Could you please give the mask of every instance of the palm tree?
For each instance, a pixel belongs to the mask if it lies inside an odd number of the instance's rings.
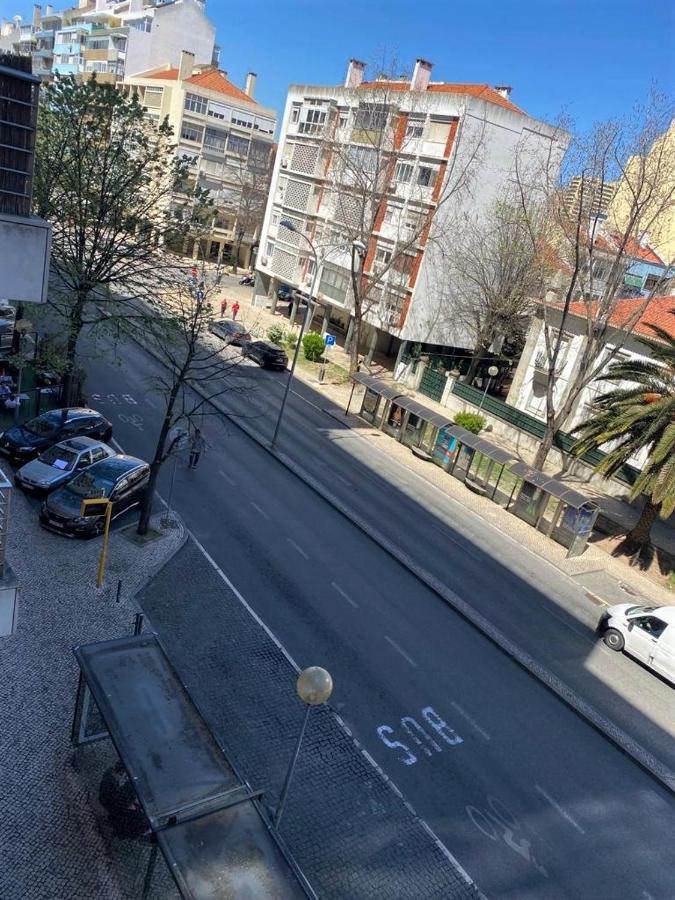
[[[656,338],[639,338],[640,342],[648,349],[651,359],[630,359],[612,363],[598,381],[629,382],[629,386],[620,386],[598,397],[594,404],[595,415],[575,430],[579,436],[572,453],[579,456],[606,443],[615,442],[595,471],[608,477],[612,476],[640,450],[649,448],[648,458],[630,493],[631,500],[642,494],[647,499],[638,522],[626,535],[624,547],[628,553],[641,553],[647,548],[653,523],[659,515],[665,519],[675,510],[675,338],[671,332],[650,324]],[[675,306],[670,312],[675,318]]]

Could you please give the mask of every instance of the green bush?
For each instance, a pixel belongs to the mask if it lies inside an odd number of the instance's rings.
[[[286,337],[286,345],[289,350],[294,350],[297,344],[297,334],[294,332],[289,332]]]
[[[305,358],[310,361],[318,361],[324,352],[325,343],[323,338],[319,333],[311,332],[303,337],[303,350]]]
[[[470,412],[458,412],[454,418],[454,422],[458,425],[475,434],[479,434],[486,424],[485,418],[481,414]]]
[[[267,332],[267,337],[272,343],[280,345],[284,343],[286,336],[285,330],[280,325],[272,325]]]

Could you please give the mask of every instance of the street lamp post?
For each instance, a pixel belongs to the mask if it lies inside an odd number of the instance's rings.
[[[492,379],[498,375],[499,371],[498,367],[492,365],[487,369],[489,378],[488,378],[484,392],[478,410],[482,409],[486,395]]]
[[[319,264],[317,251],[311,239],[302,232],[298,231],[292,221],[284,219],[279,224],[289,230],[298,234],[306,240],[310,247],[314,261],[314,271],[310,289],[309,301],[306,313],[302,320],[289,374],[286,384],[282,401],[270,446],[275,447],[284,413],[290,388],[292,383],[303,336],[313,309],[313,302],[319,274]]]
[[[278,829],[284,809],[289,788],[297,761],[312,706],[320,705],[328,700],[333,690],[333,682],[330,673],[321,667],[313,666],[302,671],[298,677],[296,685],[297,693],[306,705],[306,708],[301,728],[282,789],[278,806],[273,818],[274,827]]]

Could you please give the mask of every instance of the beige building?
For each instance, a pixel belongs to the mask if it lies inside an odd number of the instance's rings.
[[[249,265],[263,218],[273,159],[276,112],[258,104],[254,98],[256,75],[249,72],[244,90],[229,81],[226,73],[212,66],[195,66],[192,53],[182,52],[178,68],[168,66],[125,78],[128,89],[137,91],[149,117],[158,123],[167,116],[178,144],[177,153],[189,159],[192,173],[190,184],[209,190],[215,205],[211,221],[205,224],[205,233],[201,240],[186,242],[181,249],[195,257],[219,262],[237,257],[237,264]],[[186,204],[185,196],[175,195],[176,208]]]
[[[668,130],[655,141],[647,157],[646,174],[659,172],[658,179],[661,183],[651,208],[646,210],[643,220],[649,220],[659,208],[663,207],[650,224],[647,230],[649,241],[666,264],[671,265],[675,262],[675,119]],[[609,222],[619,231],[623,231],[627,226],[632,205],[631,196],[631,182],[632,176],[638,175],[643,161],[638,157],[632,157],[626,167],[626,175],[618,185],[615,195],[608,209]],[[669,173],[669,177],[664,177],[664,173]]]
[[[574,219],[578,214],[582,201],[586,218],[606,214],[616,190],[617,182],[603,182],[598,178],[588,177],[584,178],[577,174],[571,180],[564,193],[564,202],[570,216]]]

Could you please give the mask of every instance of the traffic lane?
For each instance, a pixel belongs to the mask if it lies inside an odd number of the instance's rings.
[[[575,619],[567,614],[563,604],[572,602],[564,595],[565,580],[551,576],[551,569],[544,565],[535,588],[529,589],[527,580],[520,581],[492,557],[481,552],[469,543],[461,553],[446,541],[433,545],[434,530],[442,527],[434,517],[427,517],[422,505],[415,506],[402,492],[381,490],[377,495],[380,504],[390,504],[386,515],[378,515],[377,524],[383,531],[394,522],[422,521],[422,526],[415,529],[405,528],[394,536],[404,545],[411,533],[423,533],[435,551],[432,559],[425,542],[419,551],[427,554],[421,561],[432,571],[440,559],[446,566],[438,575],[450,588],[485,615],[507,635],[565,681],[650,751],[670,765],[675,764],[675,750],[669,713],[673,690],[634,663],[629,657],[612,654],[597,644],[592,634],[583,642],[578,634],[565,634],[572,628],[577,631]],[[302,425],[302,417],[289,405],[287,414],[294,417],[291,430],[296,442],[295,457],[311,468],[317,459],[323,462],[316,476],[323,478],[337,467],[344,470],[348,461],[344,456],[327,460],[325,447],[319,445]],[[351,485],[333,479],[333,489],[354,507],[370,489],[370,482],[379,482],[379,474],[360,463],[350,468]],[[150,377],[156,363],[138,348],[130,347],[134,365],[128,369]],[[375,498],[371,507],[366,503],[362,514],[370,519],[378,508]],[[452,537],[456,546],[464,537],[455,530]],[[398,508],[392,506],[392,497],[399,497],[402,505]],[[121,418],[134,424],[134,415],[123,414]],[[116,403],[123,404],[118,394],[112,396]],[[563,597],[552,604],[549,597],[559,598],[562,590]],[[245,470],[247,453],[245,448],[242,457]],[[538,585],[545,586],[546,597],[538,589]],[[168,480],[166,465],[162,484]],[[533,559],[530,554],[521,554],[528,560]],[[594,676],[586,678],[586,668]],[[558,627],[567,621],[568,629]],[[411,505],[405,513],[405,502]],[[253,418],[248,424],[258,424]],[[466,521],[475,523],[473,516]]]
[[[517,766],[506,771],[499,761],[474,751],[451,770],[452,796],[434,788],[431,795],[442,798],[439,809],[430,808],[422,810],[430,818],[438,819],[437,828],[455,850],[461,847],[461,859],[475,872],[478,865],[481,883],[503,891],[513,884],[518,884],[519,896],[525,896],[526,879],[536,879],[531,883],[532,896],[548,896],[548,890],[539,883],[537,876],[544,877],[537,867],[547,868],[535,853],[533,837],[558,824],[552,821],[544,827],[540,810],[535,812],[536,830],[530,823],[533,813],[526,806],[524,814],[522,796],[528,796],[525,785],[514,789],[519,771],[536,772],[537,782],[548,798],[572,793],[585,784],[579,773],[573,772],[573,788],[560,783],[560,772],[537,772],[533,759],[524,759],[522,747],[516,747],[513,732],[509,731],[499,740],[500,731],[503,727],[490,716],[477,717],[483,709],[484,697],[494,694],[494,684],[509,684],[507,696],[498,699],[492,706],[508,710],[506,725],[510,727],[515,715],[510,697],[519,696],[521,709],[527,710],[525,722],[518,722],[518,734],[522,733],[526,742],[534,746],[537,740],[537,727],[531,733],[525,726],[533,720],[531,700],[523,695],[523,688],[514,687],[503,674],[484,667],[489,674],[488,683],[480,685],[479,696],[472,688],[472,681],[476,679],[475,659],[485,660],[485,651],[473,647],[471,639],[477,634],[463,623],[458,632],[456,623],[448,621],[447,611],[441,610],[433,594],[427,608],[442,616],[431,622],[422,622],[422,635],[439,635],[440,645],[431,651],[425,638],[420,649],[410,643],[410,636],[420,624],[420,610],[425,606],[416,598],[414,619],[400,627],[388,627],[394,636],[384,635],[384,641],[363,640],[358,643],[360,637],[377,633],[383,634],[380,616],[372,624],[364,620],[362,612],[351,628],[344,628],[341,613],[335,622],[326,621],[339,609],[333,601],[317,609],[324,594],[316,591],[316,566],[313,559],[308,560],[308,584],[302,584],[302,554],[289,561],[294,575],[288,579],[289,554],[274,551],[282,545],[263,533],[265,526],[257,521],[251,523],[242,482],[235,503],[229,490],[229,502],[223,502],[211,489],[203,495],[204,503],[199,504],[200,515],[198,529],[216,559],[227,568],[242,573],[246,569],[256,571],[253,580],[244,579],[238,586],[243,587],[247,596],[254,596],[263,602],[254,603],[258,611],[284,639],[290,650],[301,658],[307,647],[320,647],[322,656],[330,660],[330,666],[335,671],[338,684],[343,684],[349,693],[336,692],[336,699],[345,696],[347,718],[373,755],[385,753],[381,762],[393,777],[391,752],[401,755],[405,752],[400,746],[390,747],[383,742],[378,731],[379,747],[376,739],[366,736],[369,721],[372,729],[373,709],[372,693],[381,711],[381,717],[397,724],[396,713],[403,711],[407,729],[413,729],[413,737],[405,729],[400,736],[407,738],[409,749],[418,748],[420,760],[426,760],[426,749],[435,754],[439,741],[431,744],[411,722],[415,715],[405,715],[405,706],[425,722],[420,710],[439,707],[444,721],[452,719],[456,729],[463,727],[464,734],[470,719],[500,743],[513,746],[508,758],[516,756]],[[496,798],[492,806],[500,804],[523,823],[521,837],[512,841],[517,849],[502,841],[501,853],[489,855],[495,866],[495,871],[486,871],[483,848],[476,848],[476,836],[485,841],[494,839],[486,835],[493,820],[487,817],[492,807],[486,804],[489,798]],[[382,596],[389,598],[397,596],[397,592],[408,597],[420,585],[404,571],[395,574],[392,584],[385,583],[383,569],[373,568],[371,560],[358,562],[363,538],[359,533],[356,547],[347,549],[347,555],[355,562],[354,571],[377,571]],[[457,663],[448,670],[447,677],[436,669],[412,674],[404,671],[405,677],[391,680],[392,669],[398,664],[401,650],[416,654],[418,659],[444,659],[449,656]],[[197,473],[190,473],[193,481],[186,484],[188,505],[195,500],[194,479],[199,475],[206,477],[210,486],[216,479],[210,468],[220,465],[219,455],[210,452],[203,460]],[[425,699],[436,706],[420,706],[419,696],[422,690],[417,678],[423,674],[438,686]],[[444,835],[442,829],[448,829],[448,801],[461,810],[469,810],[462,828],[453,818],[449,832]],[[292,524],[299,548],[312,550],[312,534],[304,533],[296,520]],[[420,809],[420,796],[428,799],[429,784],[420,786],[411,781],[415,805]],[[214,531],[214,524],[223,514],[225,508],[227,517],[227,537],[223,529]],[[344,534],[328,534],[328,545],[344,545]],[[359,705],[364,683],[376,686],[367,700]],[[318,559],[319,568],[323,571],[335,560],[330,554]],[[341,634],[349,634],[349,655],[340,650]],[[370,584],[356,596],[372,596],[377,593],[376,585]],[[291,497],[281,499],[282,512],[292,500],[298,501],[295,485]],[[554,883],[565,883],[565,872],[556,872]],[[443,703],[450,696],[457,698],[451,701],[450,715],[445,711]],[[393,744],[397,731],[385,731],[381,732]],[[265,455],[261,461],[264,476],[269,468],[269,458]],[[250,566],[241,566],[252,547],[252,562]],[[474,671],[467,684],[462,683],[461,675]],[[301,521],[317,521],[309,510]],[[486,778],[485,772],[500,772],[500,778]],[[251,479],[257,491],[263,477],[255,477]],[[517,871],[519,864],[533,870],[526,874]],[[613,858],[618,848],[610,843],[608,848]],[[261,554],[270,558],[261,570]],[[300,636],[297,648],[293,646],[292,635]],[[419,750],[415,737],[424,742],[425,749]],[[568,739],[575,733],[565,726],[564,731]],[[609,835],[612,829],[604,822],[603,833]],[[365,672],[361,663],[363,659],[371,661]],[[256,494],[256,501],[267,502],[264,495]],[[274,530],[282,523],[272,521],[272,515],[268,512]],[[468,750],[471,745],[470,738],[462,738]],[[401,575],[410,580],[411,584],[401,584]],[[283,607],[279,604],[279,594],[287,600]],[[308,498],[319,499],[305,488]],[[457,633],[457,640],[454,644],[448,638]],[[382,670],[389,672],[387,679],[382,678]],[[387,636],[394,642],[385,647]],[[178,488],[177,502],[183,504]],[[427,725],[431,735],[440,736]],[[207,419],[207,433],[213,423]],[[517,667],[516,672],[530,682]],[[246,441],[241,434],[236,434],[239,440]],[[279,496],[276,488],[270,495]],[[552,698],[546,694],[546,700],[550,703]],[[406,658],[400,657],[402,667]],[[261,538],[259,543],[251,535]],[[555,871],[548,860],[550,871]],[[607,873],[602,877],[607,884]],[[592,779],[598,781],[597,772]],[[555,753],[548,755],[555,760]],[[476,769],[471,768],[475,759]],[[375,730],[384,726],[381,722]]]

